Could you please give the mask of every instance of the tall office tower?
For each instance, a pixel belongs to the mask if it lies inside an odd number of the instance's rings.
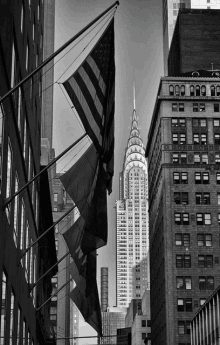
[[[41,304],[50,296],[52,288],[49,274],[32,290],[33,285],[40,276],[56,263],[56,252],[53,232],[47,235],[22,257],[22,253],[49,227],[53,224],[48,179],[46,175],[34,182],[5,207],[6,200],[12,196],[34,176],[40,172],[41,118],[41,107],[42,103],[41,84],[42,73],[38,72],[34,77],[21,86],[1,104],[0,125],[0,214],[0,328],[1,344],[29,343],[36,344],[45,344],[50,336],[49,323],[49,302],[42,308]],[[8,2],[1,0],[0,5],[0,10],[3,15],[0,26],[0,75],[1,79],[0,96],[3,96],[42,62],[43,56],[42,38],[44,34],[43,20],[44,16],[43,1],[18,1],[12,0]],[[35,309],[39,307],[39,312]]]
[[[105,312],[106,310],[107,312],[108,302],[108,267],[102,267],[101,270],[101,311]]]
[[[116,202],[117,232],[117,297],[117,307],[128,307],[130,300],[137,298],[141,298],[147,286],[148,279],[147,272],[148,231],[148,224],[147,169],[147,163],[144,154],[144,148],[138,127],[135,105],[134,100],[134,108],[132,116],[132,121],[130,134],[125,152],[123,170],[120,174],[119,181],[119,198]]]
[[[198,76],[194,72],[176,77],[163,77],[160,82],[159,89],[149,132],[146,153],[148,160],[149,196],[149,223],[151,294],[152,345],[162,344],[167,345],[190,344],[190,322],[200,306],[220,283],[219,259],[220,255],[219,241],[220,237],[220,215],[219,211],[220,199],[219,187],[220,181],[220,77],[213,77],[213,72],[201,71]]]
[[[56,332],[57,338],[62,338],[75,337],[79,336],[79,311],[68,295],[74,286],[71,284],[67,284],[52,301],[50,317]],[[55,222],[65,214],[73,205],[73,201],[64,189],[62,184],[59,178],[62,174],[57,173],[52,182],[53,186],[53,218]],[[55,240],[58,260],[65,256],[69,251],[65,242],[61,235],[63,233],[75,222],[75,209],[60,221],[55,228]],[[52,278],[54,291],[64,285],[70,278],[70,274],[67,268],[71,261],[70,253],[59,263],[57,276]],[[61,339],[57,341],[57,345],[61,345],[65,343],[78,345],[78,339],[70,339]]]
[[[116,345],[117,343],[117,329],[120,329],[125,327],[125,319],[127,308],[119,307],[120,308],[114,307],[108,307],[106,312],[101,311],[102,319],[102,324],[103,338],[100,339],[100,344],[109,344]]]
[[[167,76],[167,61],[169,53],[169,50],[171,43],[176,22],[177,17],[178,15],[179,9],[189,8],[194,9],[220,9],[220,0],[163,0],[163,9],[162,7],[163,15],[163,42],[164,64],[164,71]]]
[[[109,344],[116,345],[117,343],[117,329],[122,328],[124,328],[125,324],[125,322],[126,308],[108,307],[108,268],[106,267],[102,267],[101,270],[101,309],[102,323],[102,327],[103,337],[98,339],[98,343],[101,344]]]

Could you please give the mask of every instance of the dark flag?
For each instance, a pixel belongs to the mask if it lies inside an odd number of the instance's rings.
[[[114,49],[114,18],[113,18],[94,48],[74,74],[69,78],[63,84],[84,126],[86,132],[90,137],[94,144],[98,153],[103,166],[103,178],[109,193],[111,193],[114,164],[114,120],[115,86],[115,72]]]
[[[92,143],[91,145],[77,162],[65,174],[60,177],[65,189],[75,202],[80,212],[80,216],[76,221],[63,235],[68,247],[71,253],[71,248],[74,242],[80,238],[80,244],[82,249],[85,254],[106,245],[107,241],[108,226],[107,217],[107,197],[106,188],[102,178],[98,158],[95,147]]]

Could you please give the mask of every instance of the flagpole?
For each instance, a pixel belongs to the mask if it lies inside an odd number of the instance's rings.
[[[30,180],[20,189],[10,197],[8,198],[3,206],[5,209],[11,201],[27,187],[34,181],[45,171],[57,161],[71,149],[76,145],[84,138],[86,137],[87,133],[84,133],[83,135],[72,144],[65,150],[53,160],[45,167],[36,175]]]
[[[56,263],[41,276],[34,284],[30,284],[29,294],[30,292],[31,294],[31,292],[35,287],[49,272],[57,265],[63,260],[71,253],[68,252],[60,258]]]
[[[69,209],[65,214],[54,223],[42,234],[27,248],[23,251],[22,250],[22,254],[19,260],[20,263],[20,261],[33,246],[43,237],[56,225],[64,218],[75,208],[76,208],[76,205],[75,205]]]
[[[23,79],[15,86],[10,90],[2,97],[0,99],[0,104],[10,95],[14,92],[24,83],[32,77],[47,64],[66,48],[95,23],[103,16],[108,12],[114,7],[119,5],[119,1],[116,1],[114,4],[109,7],[99,15],[86,26],[63,45],[52,54],[44,61],[34,70],[28,75]]]
[[[50,299],[51,299],[55,296],[68,284],[69,284],[72,279],[71,277],[67,282],[62,285],[59,289],[46,300],[40,307],[36,308],[37,313]]]

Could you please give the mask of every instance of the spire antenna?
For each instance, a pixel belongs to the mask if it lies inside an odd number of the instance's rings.
[[[135,97],[135,80],[133,83],[133,104],[134,110],[136,110]]]

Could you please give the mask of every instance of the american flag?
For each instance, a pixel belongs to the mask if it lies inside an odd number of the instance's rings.
[[[82,122],[86,132],[93,142],[98,152],[105,172],[104,177],[107,189],[111,194],[112,177],[114,173],[114,120],[115,98],[115,69],[114,36],[114,18],[113,18],[97,43],[81,65],[73,75],[66,80],[63,84]]]

